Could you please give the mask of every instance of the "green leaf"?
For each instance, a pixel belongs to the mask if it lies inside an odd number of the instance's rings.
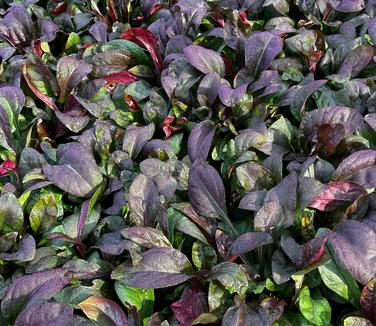
[[[299,295],[299,308],[301,312],[306,319],[312,323],[317,326],[326,326],[330,325],[331,317],[331,308],[327,299],[321,296],[316,296],[315,298],[311,297],[309,288],[306,285],[301,291]]]
[[[30,213],[29,220],[30,218],[30,225],[33,231],[36,232],[43,233],[49,230],[56,222],[58,215],[58,205],[55,196],[51,193],[47,193],[42,195],[34,205]]]
[[[154,289],[147,289],[135,288],[129,287],[120,283],[120,282],[116,281],[114,287],[115,285],[115,290],[121,302],[127,307],[132,306],[136,307],[137,311],[141,314],[141,319],[148,317],[153,313],[155,296],[154,298]]]
[[[199,270],[204,269],[209,269],[213,267],[217,262],[217,256],[215,250],[210,246],[206,244],[199,241],[195,241],[192,247],[192,260],[194,264]]]
[[[349,273],[340,266],[336,264],[333,259],[325,264],[318,267],[318,269],[322,279],[326,286],[339,295],[343,298],[352,303],[355,307],[359,309],[360,290],[356,282]],[[345,277],[342,275],[347,274]]]
[[[0,197],[0,230],[2,233],[6,233],[14,231],[20,231],[23,225],[24,219],[22,208],[17,199],[12,193],[6,193]]]

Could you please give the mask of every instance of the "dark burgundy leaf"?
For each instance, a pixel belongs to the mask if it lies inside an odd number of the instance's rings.
[[[375,287],[376,282],[376,278],[375,278],[365,285],[362,291],[360,301],[361,306],[361,310],[364,315],[367,319],[373,323],[376,323],[376,285]]]
[[[270,234],[265,232],[249,232],[243,234],[233,241],[230,247],[227,252],[228,259],[233,260],[239,256],[243,254],[253,250],[261,246],[272,243],[273,240]]]
[[[197,160],[202,161],[206,161],[216,129],[212,122],[207,120],[196,125],[192,130],[189,136],[188,141],[188,154],[190,158],[191,162],[195,162]]]

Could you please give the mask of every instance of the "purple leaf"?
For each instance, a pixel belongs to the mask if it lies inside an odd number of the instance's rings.
[[[323,256],[325,249],[325,245],[327,241],[327,237],[318,237],[309,241],[303,246],[302,251],[302,255],[301,260],[298,264],[298,267],[303,269],[315,263]]]
[[[248,84],[243,84],[233,89],[231,87],[227,82],[223,82],[220,87],[218,93],[220,99],[223,104],[229,107],[232,107],[236,105],[243,97],[246,94],[247,90]]]
[[[274,183],[273,176],[272,172],[265,168],[261,165],[254,163],[246,163],[241,165],[236,168],[236,174],[239,181],[242,186],[245,190],[249,192],[253,191],[270,189]]]
[[[221,178],[216,170],[208,164],[196,160],[190,168],[189,177],[188,193],[190,202],[195,211],[200,215],[208,217],[218,217],[226,214],[225,195],[225,189]]]
[[[206,161],[216,129],[212,122],[210,120],[206,120],[201,122],[194,127],[191,132],[188,139],[188,154],[190,158],[191,162],[195,162],[195,160]]]
[[[259,211],[263,205],[264,200],[267,193],[267,191],[263,190],[261,191],[254,191],[246,194],[241,200],[239,204],[239,208],[247,210],[255,211]]]
[[[374,17],[370,19],[368,23],[368,33],[372,40],[373,44],[376,44],[376,17]]]
[[[58,60],[57,65],[57,81],[59,85],[60,91],[60,95],[59,99],[62,104],[65,101],[67,97],[74,88],[77,87],[83,78],[90,74],[93,68],[91,64],[87,64],[87,63],[81,60],[76,59],[72,54],[71,56],[65,56]]]
[[[101,21],[98,21],[90,27],[89,32],[96,40],[98,42],[104,43],[107,39],[107,29],[108,27],[106,23]]]
[[[179,251],[173,248],[155,247],[145,252],[140,263],[137,267],[133,268],[127,270],[121,279],[121,282],[129,286],[139,288],[163,288],[176,285],[185,282],[192,277],[183,272],[191,269],[191,265],[186,256]]]
[[[2,313],[5,319],[9,322],[13,322],[21,311],[27,302],[29,297],[36,289],[49,280],[62,275],[67,271],[64,269],[60,268],[42,272],[40,272],[29,275],[22,276],[14,280],[8,289],[1,303],[1,307]]]
[[[132,218],[136,225],[141,226],[154,226],[156,220],[158,220],[160,214],[161,204],[160,202],[157,188],[154,182],[149,178],[143,174],[139,174],[134,180],[131,185],[129,189],[128,198],[128,202]]]
[[[27,308],[22,311],[18,316],[15,322],[14,326],[26,326],[24,325],[33,326],[65,326],[73,323],[73,308],[69,307],[66,305],[54,302],[39,305],[35,305]]]
[[[375,256],[376,250],[375,246],[376,242],[376,233],[368,226],[364,223],[353,220],[348,220],[343,222],[336,228],[336,232],[330,232],[328,238],[339,260],[350,274],[359,282],[364,285],[368,283],[374,276],[376,272]]]
[[[237,257],[242,255],[257,248],[262,246],[273,242],[273,240],[269,233],[263,232],[249,232],[243,234],[233,241],[227,253],[227,257],[233,262]]]
[[[333,2],[336,3],[337,3],[334,7],[335,10],[341,12],[347,13],[358,12],[365,8],[364,1],[362,0],[337,0]]]
[[[79,306],[83,311],[88,318],[96,322],[98,324],[105,325],[128,326],[128,320],[125,313],[117,303],[109,299],[99,296],[95,295],[88,298],[80,303],[79,302]]]
[[[27,234],[25,234],[21,240],[18,250],[12,253],[0,253],[0,259],[7,261],[18,261],[25,262],[33,260],[35,255],[36,249],[36,243],[34,239],[31,235]]]
[[[376,187],[376,150],[361,150],[352,154],[343,160],[339,165],[335,171],[333,176],[334,180],[349,180],[358,184],[362,186],[367,189]]]
[[[261,72],[267,69],[278,54],[282,51],[283,45],[283,41],[280,37],[273,34],[269,32],[253,32],[246,42],[245,47],[245,65],[249,70],[251,75],[255,77]]]
[[[220,76],[216,73],[211,72],[211,73],[206,74],[201,81],[198,87],[197,94],[197,99],[201,106],[212,106],[215,101],[218,95],[221,80]]]
[[[81,197],[91,196],[90,195],[96,187],[100,185],[103,179],[102,175],[96,163],[92,153],[83,145],[78,143],[69,143],[61,146],[57,151],[57,158],[59,165],[43,165],[43,172],[51,182],[61,189],[73,195]]]
[[[39,19],[38,22],[41,32],[39,39],[44,42],[49,42],[53,41],[56,37],[56,34],[59,30],[59,26],[56,24],[51,20],[43,19]]]
[[[201,72],[205,74],[213,73],[217,73],[219,76],[223,77],[225,73],[225,67],[224,62],[220,54],[212,50],[196,45],[190,45],[185,47],[183,51],[188,60],[191,65]]]
[[[171,308],[180,324],[183,326],[188,326],[199,316],[204,313],[208,311],[208,305],[206,295],[203,291],[195,287],[187,287],[183,292],[180,299],[170,305]]]
[[[136,158],[141,151],[143,147],[153,136],[155,129],[154,123],[152,123],[143,127],[139,127],[131,126],[126,129],[123,140],[123,150],[129,154],[132,159]]]
[[[338,71],[338,74],[346,74],[350,69],[351,77],[355,77],[373,60],[374,52],[372,45],[361,45],[352,50],[347,56],[342,63]]]

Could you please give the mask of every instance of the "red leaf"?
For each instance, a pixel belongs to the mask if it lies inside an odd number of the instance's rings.
[[[114,73],[113,74],[103,77],[100,78],[103,79],[108,83],[121,84],[129,84],[134,82],[138,80],[139,78],[131,73],[127,71],[120,71],[122,72]]]
[[[139,107],[137,101],[135,101],[131,95],[126,95],[124,98],[125,103],[127,104],[131,112],[135,112],[138,111]]]
[[[5,160],[0,166],[0,176],[6,175],[10,172],[8,171],[14,171],[16,169],[16,165],[13,161],[9,160]]]
[[[319,237],[311,240],[306,243],[303,248],[302,259],[302,260],[299,267],[304,268],[315,263],[316,262],[321,258],[324,253],[325,247],[326,241],[327,243],[327,238],[323,237]]]
[[[151,32],[146,29],[142,28],[131,28],[124,32],[121,36],[122,38],[133,42],[142,47],[146,48],[149,52],[153,60],[156,67],[159,72],[162,70],[162,60],[159,47],[157,38]]]
[[[197,288],[189,287],[184,290],[180,300],[173,303],[171,307],[178,321],[184,326],[188,326],[199,316],[203,313],[207,312],[208,308],[207,303],[206,296],[204,292]]]
[[[35,87],[34,86],[29,77],[27,73],[27,68],[26,64],[23,64],[21,68],[23,76],[24,76],[25,80],[29,87],[36,96],[41,100],[49,107],[54,111],[58,111],[58,109],[52,98],[46,95],[41,92]]]
[[[354,202],[358,197],[365,193],[365,189],[361,186],[355,183],[347,181],[339,181],[330,184],[324,185],[322,192],[310,202],[309,207],[315,208],[321,211],[333,211],[341,207],[347,206]]]

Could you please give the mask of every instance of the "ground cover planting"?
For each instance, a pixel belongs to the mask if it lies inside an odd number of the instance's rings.
[[[376,320],[376,0],[169,0],[48,0],[0,1],[0,325],[33,326],[127,326],[188,325],[263,326],[372,326]]]

